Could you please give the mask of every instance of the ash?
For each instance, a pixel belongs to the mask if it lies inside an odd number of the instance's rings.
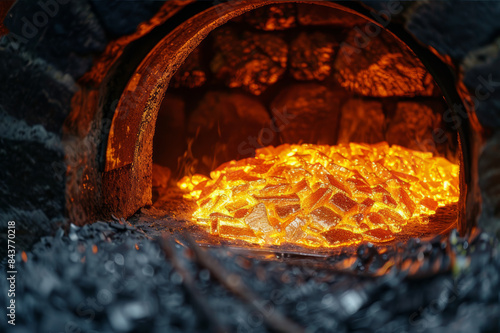
[[[447,236],[425,241],[411,239],[408,243],[381,249],[369,244],[360,246],[355,255],[341,254],[331,258],[296,257],[279,254],[272,258],[233,251],[225,247],[199,248],[179,233],[154,239],[127,223],[98,222],[81,228],[71,225],[68,231],[58,230],[54,236],[42,238],[27,254],[25,263],[19,254],[16,293],[16,326],[9,326],[5,320],[0,321],[0,332],[260,332],[275,331],[334,332],[496,332],[500,331],[500,267],[498,242],[487,234],[477,232],[465,240],[454,231]],[[0,305],[5,310],[8,301],[6,292],[1,292]],[[8,290],[6,279],[0,279],[0,289]],[[4,259],[2,269],[6,271]]]

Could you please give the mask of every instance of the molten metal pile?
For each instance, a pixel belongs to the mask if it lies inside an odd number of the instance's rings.
[[[257,150],[256,157],[226,163],[210,173],[211,179],[201,175],[185,177],[179,182],[180,188],[189,192],[186,197],[196,200],[198,208],[193,215],[195,221],[213,234],[226,238],[243,240],[254,243],[272,245],[290,243],[313,247],[334,247],[358,243],[363,240],[374,242],[390,241],[408,223],[427,223],[429,215],[434,214],[437,208],[458,201],[459,192],[458,177],[460,167],[441,157],[433,157],[431,153],[419,152],[383,142],[375,145],[359,144],[324,146],[310,144],[271,146]]]

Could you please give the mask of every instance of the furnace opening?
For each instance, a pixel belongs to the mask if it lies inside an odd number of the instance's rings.
[[[405,44],[389,32],[360,16],[334,8],[303,4],[283,4],[263,7],[238,17],[211,32],[189,56],[173,76],[158,113],[153,146],[153,209],[156,214],[186,221],[209,242],[269,246],[338,247],[367,241],[382,243],[441,234],[456,226],[458,217],[460,155],[457,134],[445,120],[448,108],[439,88],[421,61]]]

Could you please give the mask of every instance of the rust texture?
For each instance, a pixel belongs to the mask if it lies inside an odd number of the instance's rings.
[[[81,88],[72,98],[72,111],[65,121],[63,129],[65,139],[65,162],[67,163],[66,182],[66,207],[72,207],[66,211],[70,219],[77,225],[82,225],[96,218],[97,212],[101,211],[104,197],[101,192],[102,176],[94,162],[97,160],[97,143],[100,142],[100,133],[97,129],[101,128],[103,125],[101,117],[97,117],[99,93],[96,89]]]
[[[134,189],[130,186],[131,182],[131,165],[127,165],[127,166],[109,171],[104,173],[102,179],[102,194],[105,199],[105,205],[101,208],[104,215],[119,214],[119,216],[129,216],[135,213],[134,206],[130,204],[130,201],[133,196],[133,193],[131,193]]]

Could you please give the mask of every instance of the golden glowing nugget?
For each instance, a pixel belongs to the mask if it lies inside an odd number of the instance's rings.
[[[226,163],[211,172],[210,177],[198,175],[183,178],[178,185],[187,192],[185,197],[196,200],[198,207],[193,214],[193,220],[212,234],[231,239],[238,239],[260,244],[277,245],[288,243],[312,247],[334,247],[359,243],[364,240],[372,242],[385,242],[393,240],[395,235],[408,223],[427,223],[429,215],[434,214],[437,208],[457,202],[459,195],[458,184],[459,166],[441,157],[433,157],[432,153],[420,152],[382,142],[374,145],[352,143],[348,145],[324,146],[311,144],[271,146],[257,150],[255,157]]]

